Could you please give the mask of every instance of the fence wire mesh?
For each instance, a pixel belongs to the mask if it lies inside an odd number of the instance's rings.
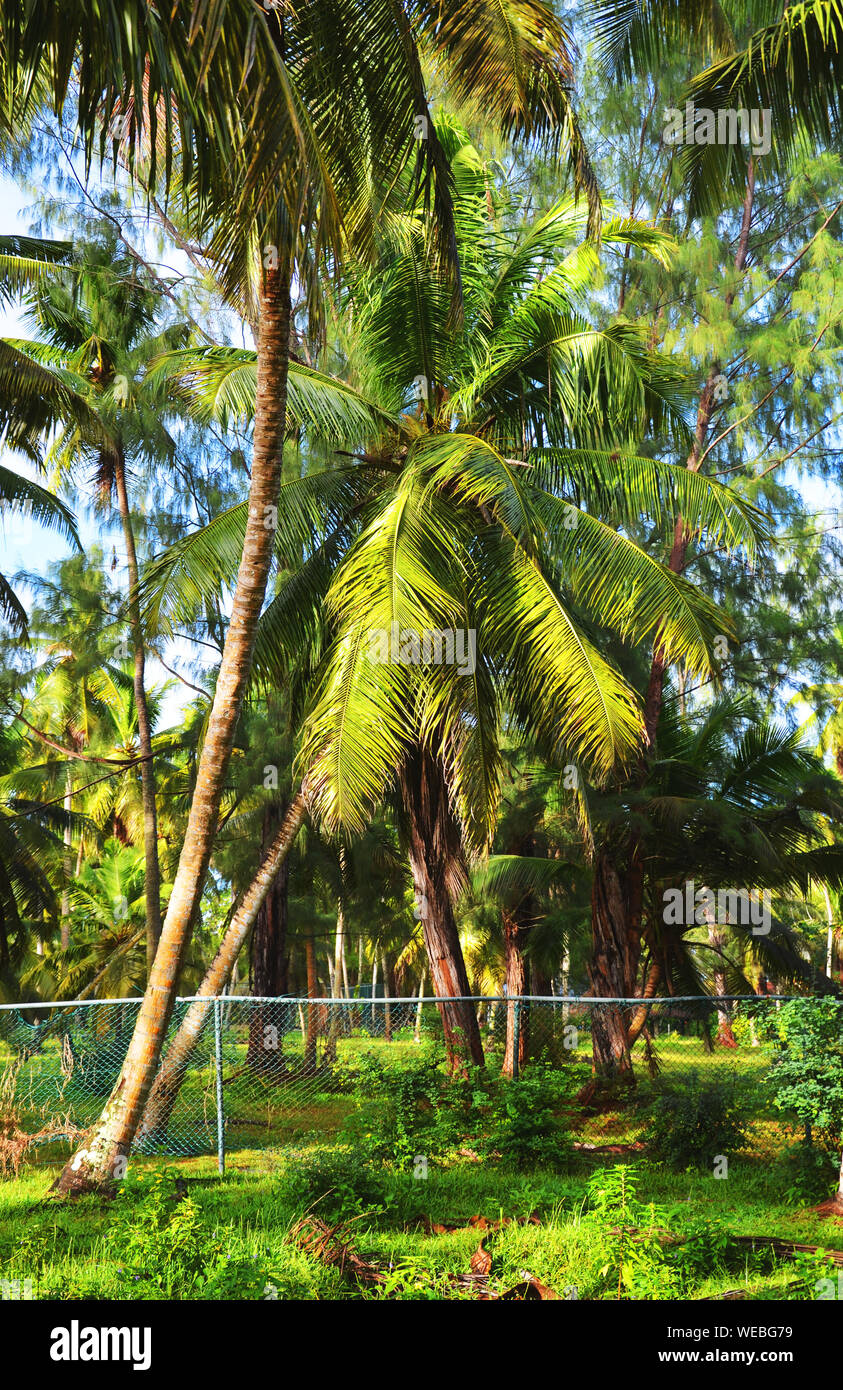
[[[259,999],[234,995],[217,1000],[177,1001],[162,1059],[188,1016],[199,1021],[198,1035],[166,1124],[151,1134],[140,1131],[135,1147],[149,1153],[187,1156],[226,1151],[298,1144],[306,1135],[324,1138],[339,1134],[360,1100],[359,1067],[399,1070],[426,1054],[445,1071],[452,1064],[436,999]],[[526,1074],[536,1065],[558,1074],[568,1096],[581,1093],[593,1075],[593,1055],[619,1015],[636,1036],[630,1053],[637,1120],[625,1125],[626,1136],[646,1138],[646,1105],[660,1087],[684,1088],[716,1080],[729,1084],[747,1119],[747,1151],[758,1156],[773,1155],[799,1133],[795,1120],[775,1108],[765,1078],[771,1066],[773,1013],[783,1001],[770,998],[600,1001],[587,998],[472,999],[488,1069]],[[0,1008],[0,1166],[15,1167],[17,1154],[53,1161],[96,1120],[120,1072],[142,1000],[136,999]],[[584,1108],[573,1124],[579,1148],[601,1147],[598,1141],[611,1137],[603,1116]]]

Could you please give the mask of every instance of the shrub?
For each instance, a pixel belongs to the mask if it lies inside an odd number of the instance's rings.
[[[349,1218],[365,1212],[376,1212],[385,1208],[390,1200],[386,1178],[373,1168],[369,1155],[359,1147],[345,1146],[329,1150],[322,1149],[310,1152],[290,1164],[282,1184],[297,1208],[316,1208],[320,1216]]]
[[[109,1240],[120,1263],[119,1273],[126,1286],[126,1297],[144,1299],[261,1299],[270,1276],[262,1261],[229,1255],[215,1232],[206,1230],[194,1198],[187,1196],[178,1199],[173,1192],[173,1175],[164,1169],[150,1178],[126,1179],[118,1196],[117,1216]]]
[[[569,1091],[568,1074],[550,1068],[546,1063],[534,1062],[518,1080],[509,1080],[481,1068],[471,1068],[465,1077],[448,1077],[440,1068],[433,1053],[387,1067],[370,1056],[361,1060],[354,1072],[358,1111],[348,1122],[348,1131],[356,1146],[406,1172],[413,1168],[418,1154],[432,1160],[466,1144],[482,1155],[502,1158],[518,1166],[541,1164],[556,1167],[567,1160],[570,1150],[565,1123],[557,1112]]]
[[[557,1113],[560,1104],[567,1096],[569,1085],[567,1076],[544,1063],[537,1062],[530,1065],[516,1081],[498,1077],[490,1088],[487,1114],[488,1126],[483,1148],[500,1153],[501,1157],[519,1167],[536,1164],[557,1168],[567,1162],[572,1150],[566,1124]]]
[[[717,1156],[729,1154],[745,1146],[746,1132],[739,1105],[732,1087],[722,1082],[701,1083],[693,1072],[682,1089],[661,1088],[652,1107],[647,1134],[650,1154],[677,1169],[710,1167]]]
[[[440,1155],[453,1145],[455,1131],[454,1094],[449,1094],[450,1081],[440,1069],[434,1053],[424,1052],[417,1057],[401,1060],[400,1065],[386,1065],[368,1053],[359,1059],[353,1071],[354,1091],[358,1104],[357,1112],[348,1121],[347,1129],[355,1144],[364,1148],[373,1157],[388,1161],[404,1172],[412,1169],[416,1156],[422,1154],[430,1158]]]
[[[778,1158],[776,1164],[775,1190],[781,1193],[783,1201],[787,1203],[809,1204],[831,1198],[837,1183],[839,1166],[837,1153],[829,1154],[826,1150],[802,1143],[786,1149]]]
[[[843,1130],[843,1004],[832,998],[805,998],[790,1001],[774,1012],[771,1020],[772,1042],[767,1045],[772,1057],[772,1066],[764,1082],[772,1091],[773,1103],[777,1108],[794,1116],[806,1126],[806,1139],[810,1143],[815,1136],[829,1149],[837,1149]]]

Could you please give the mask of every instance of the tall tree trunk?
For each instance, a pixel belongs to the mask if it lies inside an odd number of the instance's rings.
[[[712,920],[708,922],[708,939],[713,951],[714,966],[712,971],[715,997],[721,1000],[726,994],[726,975],[722,955],[725,939],[715,922]],[[721,1002],[718,1006],[718,1031],[717,1040],[722,1046],[733,1047],[737,1046],[732,1027],[729,1005]]]
[[[342,998],[342,975],[344,944],[344,906],[341,888],[337,911],[332,974],[332,996],[337,999]],[[323,1058],[325,1065],[334,1065],[337,1057],[337,1045],[344,1017],[341,1004],[333,1003],[329,1006],[329,1013],[327,1035]],[[344,857],[341,850],[341,864]],[[329,968],[331,963],[329,956]]]
[[[524,953],[529,937],[529,932],[535,920],[535,902],[532,894],[524,893],[513,906],[503,909],[502,916],[504,938],[506,994],[511,997],[539,992],[531,988],[530,981],[532,970],[528,966]],[[506,1038],[503,1068],[503,1074],[509,1077],[521,1072],[529,1056],[531,1023],[529,1003],[522,1003],[519,1008],[519,1027],[518,1068],[515,1068],[514,1040],[515,1008],[514,1003],[508,1003],[506,1017]],[[535,839],[531,831],[513,838],[504,851],[526,857],[534,855]]]
[[[70,944],[70,910],[69,889],[66,885],[62,893],[60,911],[60,941],[62,951],[66,951]],[[69,823],[64,827],[63,840],[64,848],[63,866],[66,879],[69,883],[72,869],[72,829]],[[73,783],[72,767],[68,765],[65,776],[64,809],[69,817],[72,811]]]
[[[595,858],[592,894],[592,956],[588,971],[595,1005],[592,1009],[592,1066],[595,1079],[632,1083],[633,1077],[628,1031],[629,1009],[613,1004],[599,1005],[599,999],[626,999],[634,997],[641,949],[640,880],[643,876],[639,863],[631,865],[623,875],[619,874],[610,851],[604,846]]]
[[[419,984],[418,999],[418,1003],[416,1007],[416,1013],[414,1029],[414,1044],[420,1044],[421,1028],[424,1004],[423,1006],[425,986],[426,970],[423,968]]]
[[[210,1007],[200,1000],[217,997],[229,980],[239,953],[292,847],[305,816],[304,798],[301,791],[294,796],[278,831],[261,863],[256,875],[235,912],[197,993],[199,998],[191,1004],[171,1041],[149,1094],[137,1136],[151,1144],[166,1133],[171,1113],[191,1057],[206,1022],[210,1017]]]
[[[464,1071],[467,1061],[482,1066],[484,1059],[480,1032],[473,1004],[467,998],[470,988],[453,909],[452,894],[457,892],[460,878],[461,850],[459,830],[450,807],[444,773],[440,761],[427,750],[416,746],[409,752],[398,777],[406,828],[409,859],[417,900],[422,904],[422,928],[433,988],[442,1020],[450,1071]]]
[[[289,860],[286,856],[277,873],[270,889],[256,916],[251,941],[251,973],[250,995],[273,998],[287,993],[288,954],[287,939]],[[278,1073],[278,1051],[266,1047],[266,1028],[274,1023],[275,1016],[272,1009],[252,1004],[251,1009],[246,1064],[251,1070]],[[287,808],[274,805],[265,810],[262,831],[262,858],[266,854]]]
[[[149,979],[161,932],[160,876],[156,797],[156,782],[153,756],[151,723],[145,687],[145,647],[138,592],[139,574],[132,518],[129,504],[124,454],[121,446],[116,449],[114,460],[114,479],[127,559],[129,586],[128,612],[132,639],[134,667],[133,681],[138,730],[144,834],[146,949],[147,978]]]
[[[261,289],[257,344],[257,381],[252,467],[245,541],[232,603],[231,616],[198,768],[184,842],[163,928],[142,1004],[121,1073],[98,1121],[60,1174],[54,1187],[65,1193],[85,1191],[112,1180],[116,1161],[127,1157],[155,1075],[172,1012],[181,964],[198,909],[218,822],[218,815],[237,724],[250,670],[258,620],[265,596],[271,563],[283,456],[290,327],[290,264],[283,270],[266,271]]]
[[[506,1010],[506,1040],[502,1072],[504,1076],[511,1078],[516,1074],[515,1059],[515,1001],[526,993],[526,964],[523,952],[528,932],[516,912],[504,909],[503,914],[504,950],[505,954],[505,979],[507,999]],[[517,1072],[521,1074],[528,1057],[528,1016],[523,1003],[519,1009]]]
[[[308,1005],[304,1057],[304,1072],[311,1075],[316,1071],[318,1025],[317,1009],[315,1005]],[[305,942],[307,981],[307,994],[309,999],[316,999],[319,994],[315,947],[312,930],[306,934]]]
[[[392,1042],[392,1012],[389,1000],[392,994],[390,983],[388,963],[388,957],[386,953],[381,957],[381,968],[383,979],[383,993],[385,1001],[384,1008],[384,1039],[388,1042]]]
[[[652,750],[660,716],[666,672],[668,663],[663,649],[656,639],[645,701],[645,740],[647,750]],[[715,406],[715,379],[719,372],[719,365],[715,362],[710,369],[698,405],[695,432],[690,453],[686,461],[686,469],[698,473],[703,460],[705,443]],[[735,261],[735,270],[741,273],[746,264],[754,198],[755,176],[753,160],[750,156],[738,245]],[[676,518],[669,568],[673,573],[682,574],[685,568],[690,535],[683,517]],[[725,297],[726,308],[732,308],[737,290],[729,290]]]

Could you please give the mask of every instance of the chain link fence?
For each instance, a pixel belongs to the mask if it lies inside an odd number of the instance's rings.
[[[190,1156],[238,1150],[297,1144],[312,1134],[324,1140],[341,1133],[360,1096],[353,1075],[360,1064],[398,1070],[427,1055],[447,1070],[450,1061],[438,1002],[433,998],[267,999],[234,995],[213,1000],[178,999],[169,1029],[168,1047],[191,1009],[201,1014],[198,1038],[164,1128],[136,1140],[136,1147],[148,1153]],[[759,1155],[778,1153],[800,1131],[774,1105],[764,1078],[771,1066],[770,1027],[782,998],[702,998],[613,1001],[568,997],[507,999],[486,997],[471,1000],[488,1069],[526,1076],[537,1065],[557,1073],[567,1096],[583,1097],[592,1076],[593,1052],[618,1017],[635,1037],[630,1056],[634,1082],[635,1112],[624,1120],[624,1140],[646,1142],[647,1102],[661,1086],[682,1089],[717,1080],[728,1084],[748,1119],[748,1151]],[[17,1171],[22,1160],[55,1161],[96,1120],[121,1070],[141,999],[0,1006],[0,1169]],[[610,1148],[611,1131],[600,1111],[581,1104],[570,1120],[579,1148]]]

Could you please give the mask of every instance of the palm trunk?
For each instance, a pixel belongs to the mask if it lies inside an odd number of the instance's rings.
[[[280,827],[243,899],[234,914],[221,942],[216,955],[197,992],[201,998],[191,1004],[171,1042],[149,1094],[137,1136],[150,1146],[166,1132],[172,1110],[194,1049],[206,1022],[210,1017],[210,1007],[200,1000],[218,996],[228,981],[243,945],[291,850],[305,814],[303,794],[299,793],[292,800]]]
[[[122,529],[126,548],[129,584],[129,620],[132,637],[134,665],[134,694],[137,717],[144,830],[146,947],[147,978],[149,978],[161,933],[160,877],[156,797],[156,783],[153,759],[151,722],[145,688],[145,648],[138,593],[139,574],[132,519],[129,505],[123,447],[117,447],[114,460],[114,478]]]
[[[344,945],[344,912],[342,893],[338,905],[335,935],[333,965],[329,954],[328,963],[332,981],[332,995],[336,1000],[342,997],[341,977]],[[325,1065],[332,1065],[336,1062],[337,1046],[343,1019],[342,1006],[333,1002],[329,1007],[330,1011],[327,1036],[323,1057]]]
[[[60,941],[62,951],[66,951],[70,944],[70,911],[69,890],[66,885],[62,893],[60,912]],[[69,880],[72,866],[72,830],[69,822],[65,827],[63,837],[65,849],[63,864],[66,879]],[[67,766],[65,778],[64,810],[69,816],[72,810],[73,786],[73,778],[71,766]]]
[[[527,933],[516,913],[504,910],[503,919],[505,962],[505,976],[507,1000],[505,1053],[501,1073],[510,1078],[522,1073],[528,1055],[527,1034],[527,1016],[523,1004],[520,1009],[519,1018],[517,1068],[515,1064],[515,1000],[521,998],[526,992],[526,966],[523,950]]]
[[[304,1057],[304,1073],[311,1075],[316,1071],[318,1026],[317,1010],[315,1005],[309,1004],[307,1008],[307,1020]],[[319,994],[315,947],[312,931],[307,934],[305,942],[307,981],[307,994],[309,999],[317,998]]]
[[[596,1081],[611,1080],[631,1085],[633,1078],[628,1030],[629,1026],[628,1009],[614,1004],[599,1005],[600,999],[626,999],[634,996],[641,948],[640,892],[641,868],[636,862],[621,875],[605,846],[595,858],[592,897],[592,957],[588,970],[595,1005],[592,1010],[592,1069]]]
[[[417,747],[410,752],[400,772],[399,783],[406,826],[410,864],[417,900],[425,905],[422,925],[434,994],[437,998],[451,1072],[464,1071],[467,1062],[484,1065],[483,1047],[476,1015],[468,996],[470,989],[451,899],[459,884],[460,834],[449,805],[447,788],[441,763],[428,750]]]
[[[288,957],[287,936],[289,859],[285,858],[257,915],[252,933],[250,995],[273,998],[287,993],[287,973]],[[272,1009],[253,1004],[249,1022],[249,1040],[245,1065],[254,1071],[267,1071],[278,1074],[278,1053],[266,1047],[266,1027],[274,1023]],[[284,807],[272,806],[265,812],[262,831],[262,854],[266,854],[278,825],[279,815],[283,815]]]
[[[384,1008],[384,1037],[387,1042],[392,1042],[392,1012],[390,1002],[391,994],[387,955],[383,954],[381,961],[381,968],[383,980],[383,992],[385,1001]]]
[[[652,749],[660,716],[667,662],[664,651],[656,640],[645,702],[645,741],[648,749]],[[714,382],[719,370],[716,364],[711,367],[699,401],[694,438],[686,464],[688,470],[698,472],[702,464],[704,447],[715,405]],[[755,186],[754,162],[750,157],[740,233],[735,261],[735,270],[741,272],[746,265]],[[684,519],[680,515],[675,522],[674,537],[669,563],[670,571],[681,575],[685,568],[689,535]],[[733,306],[736,290],[730,290],[725,297],[726,308]]]
[[[172,1012],[181,964],[198,909],[218,822],[218,814],[242,702],[250,670],[258,620],[265,596],[273,550],[272,508],[277,507],[282,467],[290,328],[290,266],[265,273],[261,290],[257,345],[257,381],[252,470],[245,541],[234,593],[230,621],[198,769],[186,833],[166,916],[144,998],[121,1073],[98,1121],[61,1173],[54,1187],[65,1193],[86,1191],[111,1181],[117,1159],[127,1157],[156,1072]]]
[[[648,1023],[650,1008],[645,1002],[636,1007],[627,1030],[627,1038],[630,1050],[643,1031],[646,1037],[649,1033]],[[651,961],[642,995],[642,1000],[648,1000],[654,997],[662,976],[661,960],[655,959]]]
[[[536,919],[533,896],[528,893],[522,895],[515,906],[502,912],[504,939],[506,993],[509,999],[522,998],[525,994],[542,992],[536,988],[531,990],[528,980],[528,967],[524,953],[529,937],[529,930]],[[509,1078],[522,1073],[529,1055],[530,1019],[530,1004],[522,1004],[519,1009],[518,1048],[517,1067],[514,1046],[515,1022],[515,1003],[507,1002],[506,1039],[502,1073]],[[527,857],[533,856],[535,845],[533,834],[529,832],[513,838],[505,851]]]
[[[423,968],[420,980],[418,995],[418,1003],[416,1007],[416,1014],[413,1040],[416,1045],[420,1044],[421,1027],[423,1011],[423,1002],[424,996],[426,971]]]
[[[726,976],[722,960],[722,952],[724,944],[724,936],[718,929],[716,924],[711,920],[708,924],[708,939],[714,953],[715,964],[713,972],[714,995],[722,1001],[726,993]],[[737,1046],[732,1026],[729,1008],[727,1004],[721,1002],[718,1006],[718,1031],[717,1040],[721,1045],[733,1048]]]
[[[640,926],[643,886],[638,846],[634,841],[629,851],[629,868],[606,871],[608,852],[604,846],[597,860],[603,859],[603,880],[596,864],[592,917],[594,958],[589,970],[595,996],[632,996],[637,980],[631,969],[633,962],[636,970],[640,953]],[[632,1080],[626,1012],[608,1007],[593,1012],[593,1072]],[[643,783],[647,768],[647,756],[654,749],[668,665],[666,654],[656,638],[644,704],[644,750],[638,776]],[[714,381],[719,368],[712,365],[698,404],[695,432],[686,467],[695,473],[702,465],[705,444],[715,406]],[[735,267],[738,272],[745,268],[754,200],[755,166],[750,158]],[[685,569],[689,532],[682,516],[676,517],[669,569],[679,575]],[[724,298],[728,308],[733,304],[736,292],[731,289]]]

